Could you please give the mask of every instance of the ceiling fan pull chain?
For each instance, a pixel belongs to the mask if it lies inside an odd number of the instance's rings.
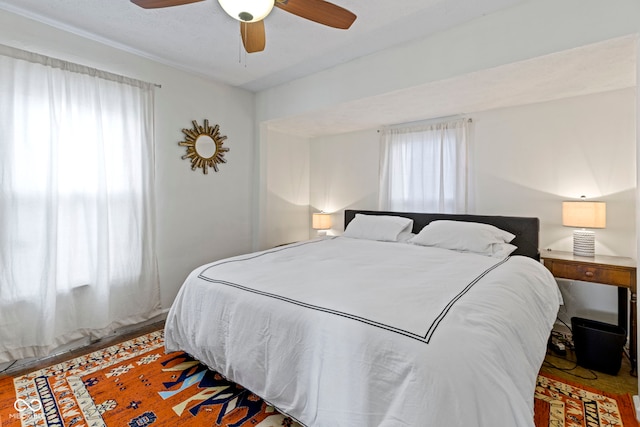
[[[245,48],[244,47],[243,38],[246,38],[247,31],[247,27],[241,27],[240,38],[239,36],[238,43],[238,64],[242,64],[244,58],[244,67],[246,68],[247,66],[246,61],[247,57],[247,53]]]

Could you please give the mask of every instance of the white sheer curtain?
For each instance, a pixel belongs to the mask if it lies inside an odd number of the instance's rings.
[[[0,225],[0,361],[43,356],[58,346],[88,335],[99,336],[118,326],[141,321],[158,314],[160,306],[158,278],[154,246],[154,212],[153,85],[135,80],[0,45]]]
[[[381,151],[379,208],[383,210],[417,212],[466,213],[470,207],[471,197],[468,142],[470,135],[470,119],[457,119],[436,123],[411,125],[402,127],[392,127],[383,129],[381,133]]]

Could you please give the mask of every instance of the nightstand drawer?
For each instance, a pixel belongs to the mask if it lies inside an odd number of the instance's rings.
[[[589,266],[582,264],[578,264],[559,262],[549,262],[545,260],[545,264],[555,277],[584,281],[608,284],[618,286],[627,287],[631,287],[632,279],[632,273],[627,270],[622,270],[600,266]]]

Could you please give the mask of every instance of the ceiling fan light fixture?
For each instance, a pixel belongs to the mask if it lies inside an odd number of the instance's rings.
[[[263,19],[270,13],[274,6],[274,0],[217,0],[225,12],[233,18],[243,22],[255,22]]]

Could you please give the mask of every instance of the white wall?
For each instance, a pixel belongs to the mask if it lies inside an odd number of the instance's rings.
[[[162,85],[156,92],[155,106],[157,221],[157,244],[162,306],[168,308],[188,273],[197,266],[209,261],[249,251],[251,247],[252,229],[252,188],[254,180],[254,122],[254,94],[212,82],[66,32],[0,10],[0,43],[51,56]],[[191,121],[196,120],[201,124],[204,119],[209,119],[211,124],[220,124],[220,132],[228,137],[224,144],[231,150],[225,155],[227,163],[220,166],[220,172],[204,176],[201,171],[191,171],[189,162],[180,158],[186,150],[177,143],[183,139],[182,128],[191,128]]]
[[[264,155],[261,164],[264,174],[261,179],[262,188],[261,203],[264,213],[261,217],[261,234],[258,249],[266,249],[277,245],[317,237],[317,232],[311,228],[311,213],[323,211],[332,213],[332,228],[327,234],[340,234],[343,229],[343,209],[377,206],[378,171],[377,167],[379,156],[377,131],[372,130],[328,137],[317,140],[304,138],[264,129],[261,150]]]
[[[276,132],[267,132],[268,137],[264,141],[264,161],[263,166],[265,173],[263,177],[264,191],[261,200],[267,213],[262,219],[262,227],[261,246],[257,249],[264,249],[309,238],[308,232],[310,225],[309,194],[309,144],[306,139]]]
[[[263,154],[262,168],[264,172],[261,182],[264,189],[261,198],[264,214],[261,218],[261,229],[260,244],[257,249],[266,249],[277,245],[317,237],[317,232],[311,228],[311,213],[323,211],[332,213],[332,228],[327,234],[340,234],[344,227],[343,211],[347,208],[377,207],[378,187],[379,136],[376,130],[371,130],[327,137],[315,140],[266,130],[264,134],[261,150]]]
[[[344,228],[344,209],[377,209],[378,199],[379,135],[375,129],[314,139],[311,140],[310,155],[311,159],[310,199],[312,209],[332,213],[332,228],[327,234],[341,234]]]
[[[561,226],[561,200],[577,199],[584,194],[588,198],[607,202],[607,229],[597,231],[597,252],[606,255],[621,255],[635,257],[634,222],[636,175],[635,152],[635,89],[621,90],[519,107],[474,113],[474,152],[476,175],[476,212],[484,214],[532,215],[546,219],[541,223],[541,247],[559,250],[572,250],[571,230]]]
[[[477,178],[476,187],[476,213],[533,216],[541,218],[540,249],[572,251],[572,230],[561,225],[561,202],[585,195],[589,198],[607,202],[607,229],[596,230],[596,253],[636,258],[635,227],[636,147],[635,124],[635,88],[508,109],[503,109],[473,114],[475,130],[474,151]],[[559,279],[565,302],[559,317],[569,324],[571,316],[580,316],[617,324],[617,288]]]
[[[468,114],[473,120],[474,135],[472,151],[474,160],[476,208],[473,213],[539,217],[541,221],[541,249],[572,250],[572,230],[561,226],[561,201],[583,194],[607,202],[607,229],[597,230],[597,253],[635,257],[635,188],[636,184],[635,111],[635,89],[622,90],[531,105]],[[311,203],[316,207],[335,213],[333,234],[341,233],[343,208],[377,209],[379,148],[379,137],[375,130],[311,139]],[[567,282],[562,284],[567,300],[566,315],[592,316],[600,320],[617,323],[617,288]]]

